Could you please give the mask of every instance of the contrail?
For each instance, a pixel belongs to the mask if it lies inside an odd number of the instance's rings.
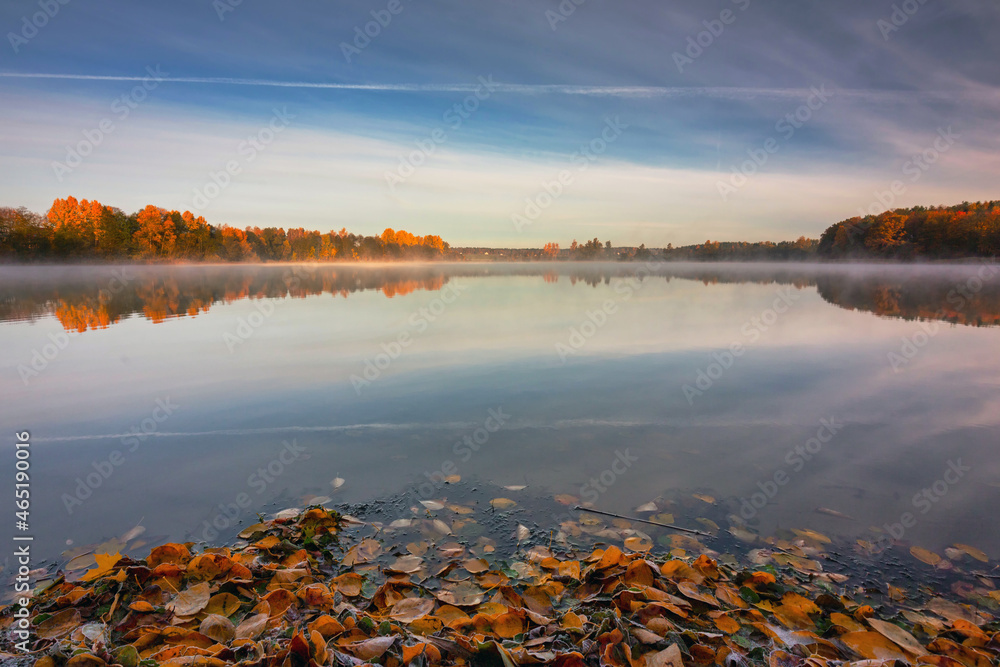
[[[495,82],[490,87],[499,92],[526,95],[541,95],[548,94],[597,97],[682,98],[704,97],[719,99],[742,100],[764,98],[801,98],[809,96],[813,91],[809,88],[698,87],[660,86],[609,86],[562,84],[527,84]],[[399,93],[472,93],[482,88],[481,83],[430,83],[372,84],[294,81],[224,77],[166,77],[159,79],[170,83],[315,89]],[[886,91],[863,89],[835,89],[837,96],[881,101],[910,100],[919,97],[951,99],[969,97],[970,93],[957,91]],[[149,77],[73,74],[0,72],[0,78],[141,82]]]

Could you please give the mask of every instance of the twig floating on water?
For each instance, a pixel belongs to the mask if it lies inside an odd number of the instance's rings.
[[[573,509],[590,513],[603,515],[626,520],[639,522],[698,535],[711,538],[716,536],[701,531],[685,528],[670,524],[661,523],[649,520],[621,515],[594,509],[587,508],[577,505]]]

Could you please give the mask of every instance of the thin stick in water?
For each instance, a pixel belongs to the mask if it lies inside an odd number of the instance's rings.
[[[714,537],[713,535],[696,530],[669,524],[661,523],[649,520],[621,515],[599,510],[586,508],[578,505],[573,507],[573,509],[590,513],[603,515],[626,520],[639,522],[698,535],[706,537]]]

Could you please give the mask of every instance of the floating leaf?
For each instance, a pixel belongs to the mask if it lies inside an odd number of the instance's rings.
[[[499,510],[504,510],[516,506],[517,503],[515,501],[505,498],[499,497],[491,500],[490,503],[493,508]]]
[[[122,557],[120,553],[112,554],[95,554],[95,559],[97,567],[86,572],[82,578],[83,581],[91,581],[110,573],[118,562]]]
[[[943,560],[939,555],[921,547],[914,546],[910,548],[910,553],[918,560],[932,566],[936,566]]]
[[[421,500],[420,503],[427,509],[433,511],[443,510],[445,506],[442,502],[434,500]]]
[[[953,546],[960,551],[970,556],[975,559],[985,563],[989,562],[988,556],[981,550],[968,545],[955,543]]]
[[[478,559],[470,559],[462,562],[462,567],[469,572],[473,574],[478,574],[486,571],[489,569],[489,565],[486,560],[480,558]]]
[[[412,573],[417,572],[423,565],[423,558],[413,555],[409,555],[398,558],[390,565],[385,568],[389,572]]]
[[[464,582],[457,585],[448,587],[435,593],[436,597],[444,603],[458,607],[478,605],[483,600],[485,593],[480,589],[470,583]]]
[[[655,502],[649,502],[639,506],[634,510],[637,512],[657,512],[658,508]]]

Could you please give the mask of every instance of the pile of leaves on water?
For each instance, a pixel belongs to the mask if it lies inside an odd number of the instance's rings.
[[[232,664],[292,667],[363,665],[531,665],[635,667],[768,664],[775,667],[839,665],[843,662],[870,667],[902,663],[943,667],[990,667],[1000,656],[1000,625],[987,611],[934,596],[919,607],[868,603],[865,588],[843,589],[847,577],[795,564],[810,563],[818,552],[807,538],[779,549],[785,564],[742,567],[723,564],[704,553],[680,558],[656,553],[648,540],[629,538],[619,545],[607,544],[578,557],[537,544],[504,559],[482,539],[473,545],[459,543],[441,520],[424,519],[438,538],[403,545],[380,529],[362,536],[349,518],[315,507],[246,528],[238,547],[194,550],[194,544],[167,544],[154,548],[145,561],[114,555],[98,555],[95,567],[68,581],[61,575],[36,594],[31,606],[35,665],[78,667],[177,665],[215,667]],[[9,607],[1,618],[5,634],[11,623]]]

